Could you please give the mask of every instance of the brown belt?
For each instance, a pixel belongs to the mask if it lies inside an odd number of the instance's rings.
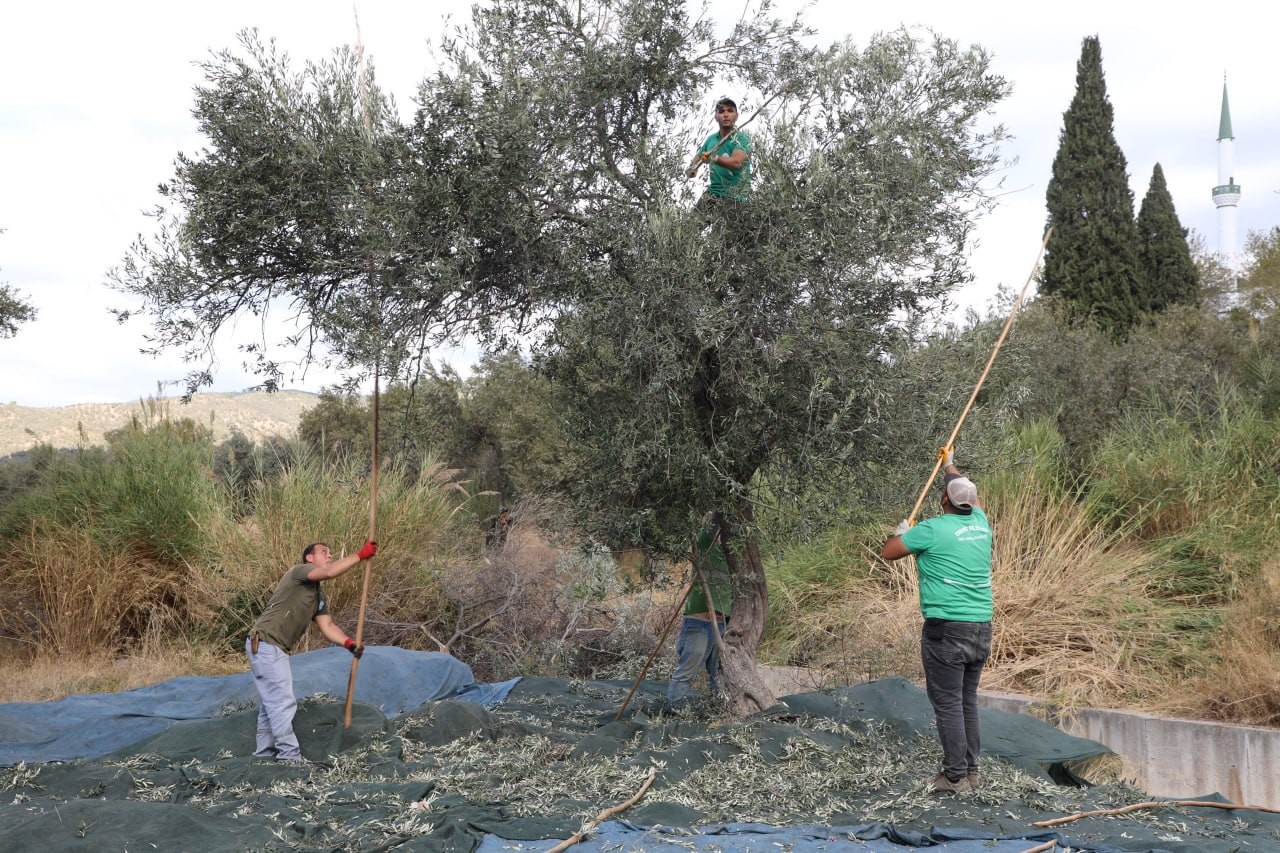
[[[257,630],[252,630],[250,636],[250,645],[251,653],[255,655],[258,653],[260,640]]]

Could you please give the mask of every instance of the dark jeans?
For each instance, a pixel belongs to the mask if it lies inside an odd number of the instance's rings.
[[[717,681],[719,657],[719,649],[712,632],[717,629],[722,637],[726,626],[722,623],[687,616],[683,619],[681,631],[677,640],[678,663],[669,683],[667,696],[670,703],[677,704],[690,695],[693,679],[705,668],[708,675],[710,693],[714,696],[718,689]]]
[[[977,695],[981,672],[990,652],[992,633],[991,623],[958,622],[928,619],[922,629],[921,650],[927,693],[935,712],[936,724],[943,751],[942,771],[953,782],[977,770],[981,747]]]

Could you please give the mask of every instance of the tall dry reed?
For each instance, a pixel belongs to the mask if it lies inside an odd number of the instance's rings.
[[[317,455],[300,451],[294,463],[278,477],[259,482],[252,498],[253,513],[241,522],[223,514],[207,531],[216,548],[202,574],[222,606],[215,632],[229,642],[245,635],[285,570],[301,562],[305,545],[324,540],[339,558],[357,549],[369,534],[370,481],[367,463],[354,459],[328,464]],[[379,557],[324,585],[331,612],[353,633],[366,569],[370,572],[370,627],[435,621],[445,605],[438,578],[453,555],[468,548],[469,535],[456,516],[469,499],[451,471],[428,459],[409,467],[392,463],[379,474],[375,536],[379,544]],[[313,632],[304,639],[305,646],[325,642]]]
[[[1179,630],[1200,618],[1191,607],[1163,597],[1158,581],[1159,558],[1155,550],[1127,546],[1124,530],[1070,490],[1068,477],[1058,467],[1060,440],[1044,425],[1025,430],[1007,456],[1007,468],[980,480],[980,489],[994,529],[993,575],[995,607],[992,656],[983,678],[984,688],[1031,693],[1069,706],[1149,703],[1208,655],[1201,634]],[[770,572],[774,612],[765,655],[770,660],[832,669],[849,681],[898,674],[920,679],[918,588],[914,558],[885,563],[877,556],[886,531],[883,527],[860,535],[834,534],[827,540],[834,550],[816,559],[824,563],[843,561],[844,573],[773,567]],[[839,577],[834,585],[807,576]]]

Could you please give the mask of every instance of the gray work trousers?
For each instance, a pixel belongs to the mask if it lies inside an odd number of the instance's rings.
[[[297,760],[301,755],[300,744],[291,726],[298,706],[293,691],[290,655],[269,642],[261,641],[256,655],[251,651],[251,640],[246,639],[246,652],[260,699],[257,723],[255,757],[285,760]]]

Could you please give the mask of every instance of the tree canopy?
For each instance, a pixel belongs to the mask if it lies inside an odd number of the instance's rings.
[[[1154,313],[1176,304],[1197,305],[1200,293],[1200,282],[1187,239],[1187,230],[1180,224],[1161,166],[1158,162],[1153,169],[1149,187],[1140,207],[1136,223],[1140,241],[1138,258],[1141,275],[1136,297],[1140,311]]]
[[[36,312],[35,308],[23,298],[21,294],[7,284],[0,284],[0,339],[13,337],[17,333],[19,325],[35,318]],[[5,233],[0,228],[0,234]]]
[[[1084,38],[1077,68],[1076,92],[1066,113],[1047,191],[1048,225],[1054,229],[1052,240],[1046,248],[1040,292],[1062,297],[1078,316],[1091,317],[1111,333],[1121,337],[1139,318],[1138,290],[1139,286],[1138,236],[1134,219],[1133,196],[1128,184],[1126,160],[1114,136],[1114,112],[1107,95],[1099,39],[1095,36]]]
[[[765,589],[751,521],[765,476],[776,496],[798,475],[833,484],[869,444],[882,400],[875,385],[903,318],[968,280],[964,251],[975,219],[987,206],[1002,131],[986,114],[1008,89],[983,52],[929,33],[902,30],[877,36],[861,49],[847,40],[818,48],[801,19],[777,20],[762,4],[720,37],[707,18],[691,18],[683,0],[500,0],[475,9],[471,25],[440,45],[440,66],[423,82],[413,123],[397,125],[387,100],[370,87],[370,121],[364,125],[354,86],[361,70],[349,51],[294,76],[275,50],[247,37],[248,59],[222,52],[208,65],[195,110],[213,146],[195,158],[180,158],[168,192],[172,225],[134,248],[113,281],[143,299],[162,346],[205,339],[241,311],[264,311],[281,299],[350,367],[378,363],[395,375],[420,363],[432,341],[468,331],[491,344],[522,333],[554,387],[566,430],[578,451],[572,482],[587,520],[605,538],[680,554],[705,512],[722,510],[731,567],[738,579],[725,682],[742,681],[763,627]],[[751,202],[696,208],[684,165],[706,134],[716,90],[728,86],[736,95],[754,148]],[[276,367],[264,353],[260,366],[270,379]]]

